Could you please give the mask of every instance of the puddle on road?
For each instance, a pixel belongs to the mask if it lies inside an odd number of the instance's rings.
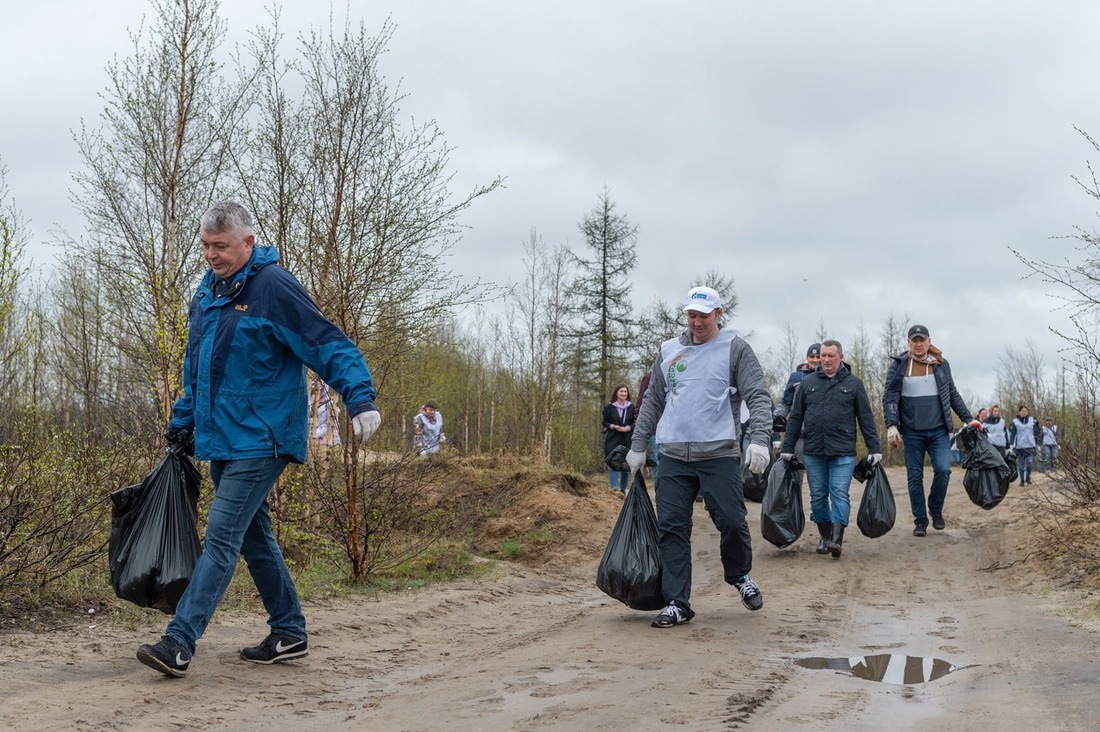
[[[921,684],[938,679],[958,669],[953,665],[941,659],[893,654],[879,654],[860,657],[846,658],[835,658],[813,657],[795,660],[796,665],[810,669],[828,669],[850,674],[867,680],[895,684]]]

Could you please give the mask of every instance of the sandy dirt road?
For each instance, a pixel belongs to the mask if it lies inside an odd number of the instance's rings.
[[[948,530],[913,538],[902,472],[890,470],[899,510],[899,524],[887,536],[871,541],[850,528],[841,560],[815,555],[816,532],[811,527],[795,545],[778,551],[759,538],[759,504],[749,504],[755,551],[754,577],[765,592],[765,609],[750,614],[721,579],[715,532],[701,504],[696,504],[694,622],[662,631],[649,626],[653,613],[633,612],[594,587],[595,567],[618,503],[602,491],[577,502],[577,510],[589,512],[590,535],[570,562],[537,570],[507,566],[494,578],[383,598],[309,605],[310,655],[299,662],[265,667],[239,662],[236,649],[265,635],[262,617],[217,614],[184,680],[164,678],[134,660],[135,646],[160,634],[161,615],[140,628],[88,623],[48,633],[0,635],[0,729],[11,730],[608,730],[1032,730],[1100,730],[1096,632],[1064,620],[1067,610],[1089,601],[1084,592],[1053,588],[1029,556],[1026,489],[1014,485],[1004,504],[987,513],[970,504],[955,470],[946,511]],[[933,682],[906,685],[874,682],[835,671],[800,668],[796,659],[894,654],[943,659],[959,669]],[[862,487],[853,483],[853,507]]]

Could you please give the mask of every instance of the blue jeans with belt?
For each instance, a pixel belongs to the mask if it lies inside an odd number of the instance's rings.
[[[178,604],[175,616],[167,627],[166,633],[182,643],[194,654],[196,642],[205,631],[237,568],[238,555],[243,556],[269,616],[268,624],[274,633],[302,640],[307,640],[305,622],[297,591],[272,531],[267,496],[288,463],[289,457],[276,457],[226,461],[210,461],[210,471],[215,493],[209,512],[203,551],[194,569],[192,577]]]
[[[945,428],[931,430],[907,430],[902,433],[905,455],[908,488],[914,523],[928,525],[928,512],[934,515],[942,514],[951,471],[950,446],[950,434]],[[933,470],[933,477],[926,505],[924,490],[924,462],[926,452],[930,459]]]

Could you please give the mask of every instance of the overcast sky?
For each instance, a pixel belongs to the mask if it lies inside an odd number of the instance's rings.
[[[927,325],[953,367],[957,384],[974,405],[993,394],[995,370],[1007,344],[1022,351],[1030,338],[1053,369],[1063,344],[1047,328],[1066,324],[1044,285],[1031,279],[1008,248],[1053,261],[1075,256],[1074,227],[1092,229],[1096,208],[1075,182],[1095,152],[1074,127],[1099,137],[1100,3],[1051,1],[799,2],[599,2],[494,0],[353,2],[351,14],[378,30],[388,15],[397,28],[381,70],[410,96],[403,109],[418,120],[435,118],[451,146],[456,195],[503,175],[507,187],[475,202],[461,220],[469,228],[453,254],[457,272],[504,284],[523,278],[522,243],[534,226],[546,243],[584,252],[578,225],[606,185],[615,204],[638,228],[634,302],[680,301],[693,280],[713,268],[733,278],[740,305],[731,325],[750,332],[757,352],[780,349],[787,321],[807,346],[820,326],[846,344],[861,323],[874,335],[889,314]],[[83,123],[97,127],[109,59],[131,53],[128,35],[149,8],[145,0],[45,0],[4,7],[5,38],[0,47],[0,154],[11,195],[30,228],[35,265],[47,268],[58,229],[79,236],[82,225],[69,203],[72,173],[81,165],[71,133]],[[234,39],[266,19],[261,0],[221,0]],[[328,24],[321,2],[286,0],[282,20],[289,31]]]

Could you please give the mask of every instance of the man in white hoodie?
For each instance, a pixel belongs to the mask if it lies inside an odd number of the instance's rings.
[[[740,413],[742,401],[749,409],[748,431],[752,439],[743,456],[753,473],[762,474],[769,462],[772,419],[771,400],[760,364],[750,345],[733,329],[721,327],[722,303],[720,295],[710,287],[694,287],[688,294],[684,308],[689,328],[679,337],[663,342],[653,367],[646,397],[634,428],[627,464],[632,472],[643,468],[650,436],[655,434],[661,449],[661,479],[656,489],[659,552],[662,563],[662,593],[667,606],[652,622],[654,627],[665,628],[690,621],[695,613],[690,609],[692,512],[696,496],[701,496],[720,535],[720,553],[725,581],[738,589],[743,605],[753,612],[763,607],[763,595],[749,575],[753,558],[741,478]]]

